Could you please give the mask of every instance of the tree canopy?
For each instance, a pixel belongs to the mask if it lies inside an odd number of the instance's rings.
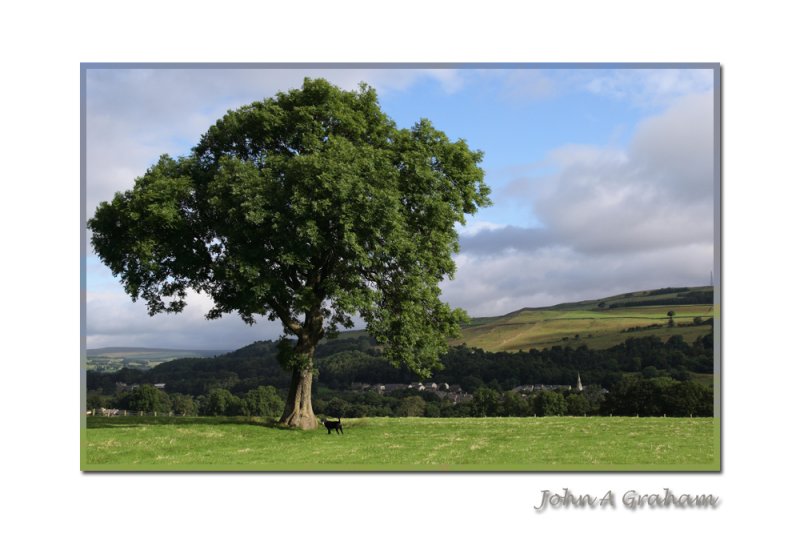
[[[306,428],[317,426],[309,407],[314,348],[323,337],[341,327],[352,327],[355,315],[361,316],[391,362],[404,364],[421,376],[428,376],[466,315],[440,301],[439,281],[456,273],[452,255],[459,250],[455,223],[465,223],[465,216],[489,204],[489,188],[483,183],[482,152],[471,150],[464,140],[453,141],[423,118],[410,129],[400,129],[380,108],[376,92],[363,84],[358,91],[344,91],[323,80],[306,79],[302,87],[231,111],[209,128],[188,156],[173,158],[165,154],[137,180],[132,188],[99,205],[89,224],[94,249],[134,300],[143,298],[150,314],[182,312],[189,290],[206,293],[214,301],[208,319],[234,312],[251,325],[259,315],[282,323],[285,334],[281,356],[283,365],[294,372],[283,421]]]

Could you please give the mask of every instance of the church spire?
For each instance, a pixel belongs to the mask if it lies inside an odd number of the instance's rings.
[[[579,392],[583,390],[583,387],[581,381],[580,375],[578,372],[577,385],[577,391],[579,391]]]

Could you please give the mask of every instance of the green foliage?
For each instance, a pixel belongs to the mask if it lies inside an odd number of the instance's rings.
[[[626,376],[612,388],[603,405],[603,412],[618,415],[659,416],[663,415],[680,417],[691,416],[713,416],[713,388],[692,382],[681,382],[665,377],[646,379],[636,376]]]
[[[203,410],[203,414],[212,416],[221,415],[239,415],[242,411],[243,402],[229,391],[221,388],[211,390],[207,398]]]
[[[424,409],[424,417],[441,417],[441,409],[439,404],[433,403],[426,403]]]
[[[326,407],[322,410],[327,416],[332,417],[340,418],[345,416],[347,411],[350,409],[350,404],[342,399],[337,397],[335,397],[328,402]]]
[[[125,407],[129,410],[148,412],[169,412],[172,404],[168,395],[164,392],[147,383],[132,390],[126,397]]]
[[[255,416],[271,418],[277,418],[281,413],[283,408],[284,400],[279,394],[276,388],[269,386],[260,386],[255,389],[248,391],[243,398],[243,415]]]
[[[319,358],[318,366],[320,373],[319,380],[330,387],[341,389],[349,388],[353,382],[374,383],[390,383],[411,382],[414,377],[407,371],[394,367],[384,358],[378,355],[367,354],[361,351],[347,350],[334,354],[326,359]]]
[[[655,366],[649,365],[651,366],[644,367],[641,372],[643,377],[646,378],[654,378],[658,376],[658,371]]]
[[[566,398],[566,414],[574,416],[581,416],[589,414],[591,411],[591,407],[589,401],[586,396],[580,393],[569,394]]]
[[[564,396],[557,392],[544,390],[535,396],[533,406],[536,416],[557,416],[567,414],[567,404]]]
[[[413,395],[414,396],[409,396],[402,399],[397,409],[397,415],[401,417],[419,417],[424,416],[426,404],[424,400],[419,396]]]
[[[259,316],[281,320],[287,335],[299,338],[295,354],[281,359],[292,370],[310,366],[310,352],[325,332],[352,325],[352,316],[358,312],[391,361],[403,363],[421,376],[429,374],[466,317],[440,301],[438,283],[446,276],[453,277],[458,239],[453,225],[490,202],[479,165],[483,154],[470,150],[463,140],[453,142],[424,119],[410,129],[400,129],[381,111],[375,91],[365,86],[354,92],[343,91],[322,80],[306,80],[302,87],[229,112],[206,132],[187,158],[164,156],[137,180],[132,190],[116,194],[111,202],[102,202],[89,222],[93,247],[134,299],[143,298],[151,314],[182,311],[189,289],[206,293],[215,301],[208,318],[234,312],[250,324]]]
[[[472,415],[480,417],[493,417],[499,415],[501,403],[501,394],[493,388],[481,387],[475,391],[472,403]]]
[[[185,416],[196,416],[198,413],[199,407],[197,402],[190,395],[175,393],[170,396],[172,403],[172,411],[177,414]]]
[[[665,342],[655,337],[634,338],[623,344],[601,351],[584,348],[557,348],[540,351],[490,353],[465,347],[453,347],[442,359],[445,368],[434,373],[434,382],[460,386],[471,394],[484,386],[504,393],[522,384],[555,384],[574,385],[579,371],[592,412],[596,414],[602,397],[601,388],[611,389],[627,373],[642,373],[647,377],[668,376],[680,381],[698,381],[709,386],[713,369],[713,335],[707,335],[687,344],[681,336],[673,336]],[[108,406],[124,408],[121,398],[112,399],[116,382],[141,383],[166,383],[171,392],[198,396],[236,378],[230,392],[243,398],[251,390],[263,385],[284,386],[287,375],[277,363],[274,343],[258,342],[229,354],[214,358],[175,360],[146,372],[87,373],[88,390],[106,397]],[[376,355],[378,349],[364,336],[327,341],[318,347],[316,359],[319,369],[318,388],[314,396],[326,400],[336,395],[355,405],[365,406],[367,416],[385,416],[393,414],[399,400],[393,394],[381,395],[374,391],[348,391],[353,381],[375,384],[408,383],[415,380],[410,372],[395,368]],[[442,416],[466,416],[470,412],[439,403]],[[501,414],[517,416],[526,414],[503,407]],[[423,393],[428,405],[439,400],[431,393]],[[326,413],[317,408],[320,404],[314,403],[315,413]]]
[[[713,389],[695,382],[672,382],[662,394],[663,400],[664,412],[671,416],[682,417],[692,416],[695,417],[708,417],[713,416]]]
[[[87,395],[86,402],[86,406],[88,410],[103,408],[107,408],[111,406],[112,400],[111,396],[103,395],[101,391],[90,391]]]
[[[514,417],[522,417],[531,415],[531,412],[529,404],[526,399],[519,394],[512,391],[508,391],[503,394],[502,399],[501,413],[505,416]]]

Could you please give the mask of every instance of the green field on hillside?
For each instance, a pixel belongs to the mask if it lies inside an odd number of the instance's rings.
[[[558,345],[575,348],[584,345],[593,350],[605,349],[623,343],[629,338],[656,336],[663,341],[680,334],[688,343],[712,332],[711,324],[695,325],[695,319],[705,323],[718,315],[718,309],[713,304],[679,303],[691,296],[704,295],[708,302],[713,301],[713,289],[710,285],[686,288],[644,290],[599,299],[568,303],[538,308],[525,308],[499,317],[474,317],[468,324],[462,325],[462,335],[449,343],[454,346],[463,344],[492,352],[543,349]],[[355,338],[365,334],[363,329],[340,333],[340,339]],[[674,311],[672,327],[668,325],[670,311]],[[658,304],[666,300],[675,302]]]
[[[450,470],[531,471],[718,471],[720,434],[717,420],[709,418],[544,417],[538,418],[474,418],[440,419],[414,418],[368,418],[344,420],[344,435],[329,434],[323,429],[312,431],[289,430],[267,425],[254,419],[201,417],[187,418],[87,417],[83,435],[81,468],[87,471],[207,470],[328,471],[372,470],[446,471]]]
[[[629,297],[612,297],[603,302],[603,308],[597,305],[602,301],[590,301],[561,305],[545,308],[526,308],[501,317],[478,318],[462,328],[462,335],[451,343],[455,345],[464,344],[490,351],[511,351],[548,348],[556,345],[576,347],[584,345],[591,349],[604,349],[622,343],[628,338],[634,337],[655,336],[665,340],[672,336],[680,335],[689,342],[712,332],[712,324],[695,324],[704,323],[715,317],[715,307],[709,304],[675,304],[647,305],[649,300],[675,298],[677,294],[661,294],[654,296],[643,296],[637,293]],[[672,326],[668,325],[670,311],[674,312]]]

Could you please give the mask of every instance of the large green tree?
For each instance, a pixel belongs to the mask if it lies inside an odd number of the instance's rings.
[[[363,84],[358,91],[344,91],[323,80],[306,80],[302,87],[231,111],[215,123],[186,157],[163,156],[127,191],[117,193],[112,201],[101,203],[90,222],[93,248],[134,300],[143,298],[150,314],[182,311],[188,290],[207,293],[215,304],[206,316],[211,319],[234,312],[251,325],[259,315],[283,323],[281,363],[292,372],[289,394],[281,421],[293,427],[316,428],[311,401],[314,350],[319,341],[339,327],[352,327],[355,315],[361,316],[391,362],[404,364],[421,376],[428,376],[446,349],[446,338],[457,334],[464,313],[439,301],[438,283],[455,272],[454,254],[459,246],[454,225],[490,202],[481,167],[482,152],[471,150],[464,140],[453,141],[423,118],[411,129],[401,129],[381,111],[375,91]]]

